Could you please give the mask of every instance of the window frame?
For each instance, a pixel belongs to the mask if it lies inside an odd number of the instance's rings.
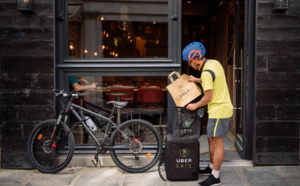
[[[181,9],[182,5],[181,0],[168,0],[168,58],[110,58],[88,59],[80,58],[82,59],[72,59],[68,58],[69,51],[68,42],[68,0],[55,0],[54,9],[55,14],[54,29],[54,66],[55,88],[58,89],[65,89],[68,87],[68,76],[73,75],[90,76],[94,75],[103,76],[120,76],[121,73],[124,76],[167,76],[174,71],[181,72]],[[169,93],[167,99],[167,115],[171,117],[174,103],[174,102]],[[168,134],[172,131],[172,125],[170,117],[168,117]],[[136,1],[151,2],[165,2],[165,0],[138,0]],[[56,102],[55,108],[57,115],[59,110],[58,108],[59,104]],[[112,1],[128,1],[126,0],[109,0]],[[170,80],[166,83],[170,85]]]
[[[55,32],[55,43],[56,63],[57,67],[61,67],[63,63],[64,64],[69,64],[71,67],[80,63],[85,64],[97,64],[102,63],[93,67],[102,67],[102,64],[127,63],[133,63],[137,65],[143,67],[145,63],[155,67],[155,63],[164,64],[168,66],[174,64],[181,64],[181,59],[181,53],[177,51],[181,51],[181,37],[179,39],[178,36],[181,36],[181,21],[178,16],[179,9],[181,9],[181,1],[179,0],[173,1],[175,0],[137,0],[140,2],[147,2],[162,3],[168,1],[168,58],[100,58],[96,59],[82,58],[69,58],[68,23],[68,0],[56,0],[55,11],[56,11]],[[111,0],[111,2],[121,2],[126,0]],[[178,65],[174,65],[176,66],[171,67],[178,67]]]

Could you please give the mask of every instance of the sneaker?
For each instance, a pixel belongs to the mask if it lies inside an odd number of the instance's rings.
[[[199,173],[202,175],[206,175],[209,176],[212,172],[212,170],[209,166],[207,167],[203,170],[202,169],[201,171],[199,167]]]
[[[205,186],[216,185],[220,185],[221,183],[220,178],[216,178],[212,175],[210,175],[207,179],[203,181],[198,183],[198,186]]]

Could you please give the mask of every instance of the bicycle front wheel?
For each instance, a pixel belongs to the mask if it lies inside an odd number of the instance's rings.
[[[127,135],[131,140],[125,140],[117,129],[113,131],[110,141],[110,146],[112,146],[113,150],[110,150],[111,156],[116,165],[121,168],[121,169],[131,173],[137,173],[144,172],[148,170],[154,166],[158,161],[162,152],[162,140],[160,135],[156,128],[152,124],[148,122],[143,120],[136,119],[134,120],[129,120],[123,123],[118,128]]]
[[[68,165],[72,158],[74,151],[74,144],[75,144],[73,135],[69,128],[66,124],[61,123],[60,125],[56,125],[57,120],[47,120],[37,125],[30,134],[27,146],[27,150],[31,161],[35,168],[44,173],[56,173],[62,170]],[[55,125],[57,128],[53,138],[57,141],[49,145],[52,132],[54,131]]]

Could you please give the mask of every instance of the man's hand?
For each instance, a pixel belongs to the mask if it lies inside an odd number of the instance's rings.
[[[190,74],[188,81],[189,82],[193,82],[198,83],[196,82],[200,83],[200,79],[195,77],[191,75]]]
[[[96,88],[97,87],[96,83],[92,83],[90,86],[90,88]]]
[[[188,104],[186,107],[186,109],[193,111],[197,109],[198,107],[197,103],[190,103],[192,104]]]
[[[192,103],[187,105],[186,108],[186,109],[191,110],[192,110],[192,111],[197,109],[197,108],[207,105],[210,101],[211,103],[213,92],[213,90],[211,89],[207,90],[206,89],[204,96],[201,100],[196,103]]]

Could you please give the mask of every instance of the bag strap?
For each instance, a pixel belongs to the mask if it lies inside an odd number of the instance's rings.
[[[181,126],[182,120],[182,108],[177,107],[176,109],[177,117],[177,125],[180,126]]]
[[[209,72],[211,75],[213,79],[214,82],[215,78],[215,75],[213,71],[208,69],[207,69],[202,72]]]
[[[207,59],[204,60],[206,61],[204,61],[201,69],[201,73],[199,74],[202,74],[202,72],[206,72],[205,71],[210,73],[213,79],[214,82],[215,78],[215,75],[213,71],[208,69],[207,69],[203,71],[204,66],[207,61]]]
[[[206,69],[206,70],[204,70],[203,72],[209,72],[211,75],[213,80],[213,83],[215,79],[215,75],[214,72],[212,70]],[[202,93],[204,93],[204,91],[202,85],[200,84],[200,88]],[[202,72],[201,72],[202,73]]]
[[[200,74],[202,74],[203,69],[205,64],[207,61],[207,59],[205,59],[205,61],[203,63]]]
[[[165,153],[165,149],[163,149],[163,150],[158,166],[158,171],[160,176],[162,180],[166,181],[166,179],[162,176],[161,171],[160,169],[161,165],[165,163],[165,157],[166,159],[165,155],[166,157]]]

